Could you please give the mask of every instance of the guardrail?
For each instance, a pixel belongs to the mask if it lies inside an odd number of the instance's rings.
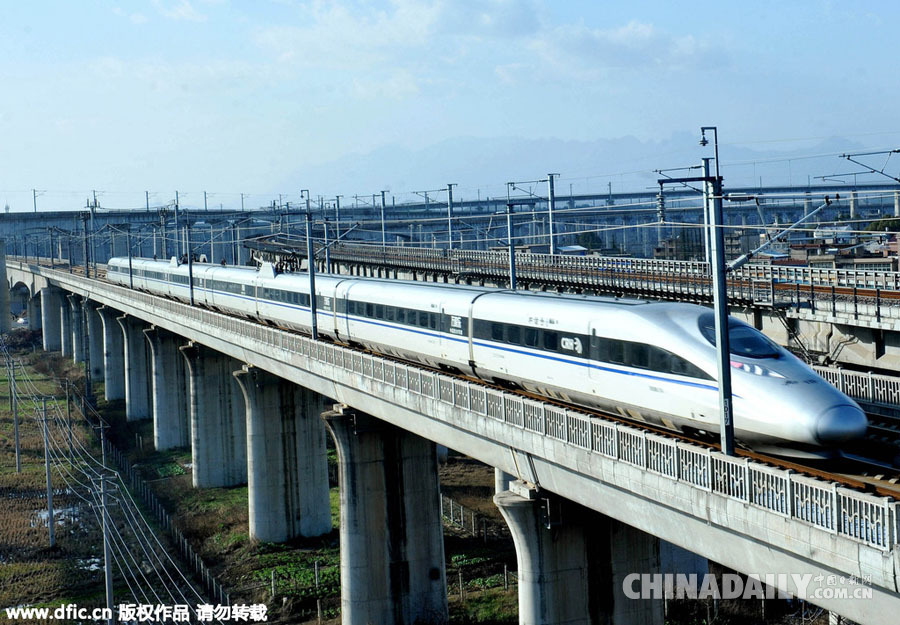
[[[812,366],[815,371],[834,386],[852,398],[874,404],[878,404],[900,408],[900,378],[896,377],[868,372],[857,372],[838,368],[821,366]]]
[[[551,276],[566,280],[588,279],[596,272],[645,272],[694,279],[709,279],[709,268],[706,262],[591,256],[571,256],[516,252],[516,273],[523,278],[547,278]],[[331,247],[331,259],[370,263],[394,264],[418,269],[476,274],[505,275],[508,270],[508,252],[501,251],[454,250],[356,244],[338,244]],[[872,289],[879,288],[888,291],[900,291],[900,272],[865,270],[827,269],[759,264],[749,264],[734,272],[733,280],[798,283],[825,286]]]
[[[835,315],[839,312],[876,319],[900,319],[900,298],[890,296],[892,292],[900,292],[900,272],[809,268],[750,264],[731,274],[727,287],[730,300],[761,306],[779,305]],[[520,281],[578,288],[708,302],[712,300],[709,266],[704,262],[592,256],[570,256],[516,252],[516,272]],[[344,261],[401,268],[409,270],[505,281],[508,275],[508,253],[501,251],[482,251],[395,247],[360,244],[333,246],[330,253],[331,262]],[[857,294],[858,289],[868,290],[866,295]],[[822,287],[831,288],[830,292],[822,292]]]
[[[293,355],[295,365],[311,371],[313,363],[332,365],[375,381],[453,407],[453,415],[466,411],[477,417],[500,422],[585,451],[670,478],[675,481],[789,518],[885,551],[892,550],[900,533],[900,504],[888,498],[842,488],[835,483],[801,475],[790,470],[775,468],[744,458],[727,456],[703,447],[517,395],[339,346],[170,300],[91,280],[92,292],[106,291],[112,299],[121,298],[133,304],[139,303],[168,318],[187,320],[224,332],[260,343],[269,351],[272,347]],[[60,280],[81,282],[85,279],[60,272]]]

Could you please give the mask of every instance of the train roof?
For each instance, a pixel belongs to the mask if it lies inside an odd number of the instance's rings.
[[[545,298],[551,301],[594,305],[601,304],[623,308],[640,307],[651,307],[664,315],[672,309],[682,308],[685,303],[651,301],[643,299],[606,296],[521,290],[513,291],[505,288],[393,279],[350,276],[342,274],[332,274],[321,272],[316,276],[339,280],[357,281],[362,284],[379,285],[404,288],[408,287],[436,289],[451,289],[458,293],[464,292],[503,295],[512,297],[525,296]],[[228,270],[259,274],[259,270],[251,267],[241,267],[230,265],[224,267],[218,264],[194,262],[195,269],[207,269]],[[186,264],[172,265],[170,261],[139,258],[132,258],[133,264],[150,265],[160,265],[166,268],[186,268]],[[276,279],[285,277],[300,278],[308,274],[304,272],[276,274]],[[114,257],[109,261],[127,262],[127,257]]]

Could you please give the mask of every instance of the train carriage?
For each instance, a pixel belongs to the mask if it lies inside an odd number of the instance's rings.
[[[320,335],[389,355],[582,404],[615,410],[631,418],[655,423],[676,430],[716,434],[718,430],[717,367],[713,313],[695,304],[650,302],[615,298],[538,293],[442,284],[321,275],[316,278],[317,323]],[[729,329],[736,438],[758,449],[777,447],[805,453],[835,447],[864,435],[868,421],[854,401],[821,379],[810,367],[745,323],[730,318]],[[308,274],[278,274],[270,264],[254,269],[198,264],[194,265],[194,303],[257,319],[270,324],[308,332],[311,324]],[[108,280],[127,286],[133,278],[135,288],[187,301],[190,296],[188,266],[134,258],[130,273],[127,258],[112,258],[108,264]]]

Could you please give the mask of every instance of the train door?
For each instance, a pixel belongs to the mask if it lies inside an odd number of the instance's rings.
[[[615,371],[626,364],[625,342],[609,336],[611,334],[608,324],[591,323],[589,327],[589,342],[588,351],[590,363],[590,378],[603,383],[596,385],[598,389],[605,385],[619,383],[631,383],[626,376],[617,375]]]
[[[337,338],[345,342],[349,340],[348,303],[348,295],[353,282],[349,280],[342,280],[335,285],[333,306],[334,312],[333,319],[334,327],[334,331]]]
[[[599,324],[591,323],[589,327],[589,337],[588,356],[592,366],[590,368],[590,377],[593,379],[601,379],[602,375],[596,364],[600,360],[600,352],[604,346],[602,343],[602,333],[597,333],[600,329]]]
[[[458,298],[441,301],[440,328],[440,357],[446,363],[465,363],[469,360],[468,327],[469,299]]]

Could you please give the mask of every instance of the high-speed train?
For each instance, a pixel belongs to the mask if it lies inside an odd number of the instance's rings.
[[[539,293],[467,286],[316,274],[317,332],[338,342],[359,345],[381,353],[506,385],[512,385],[565,401],[611,410],[634,419],[693,434],[717,434],[719,420],[714,318],[710,309],[697,305],[579,295]],[[729,319],[735,436],[745,446],[798,454],[821,453],[864,435],[868,421],[859,406],[816,374],[811,368],[744,322]],[[193,264],[194,303],[304,332],[311,328],[309,281],[307,273],[277,273],[270,263],[256,269]],[[108,280],[184,301],[190,300],[187,264],[133,258],[131,276],[127,258],[111,258],[107,266]]]

